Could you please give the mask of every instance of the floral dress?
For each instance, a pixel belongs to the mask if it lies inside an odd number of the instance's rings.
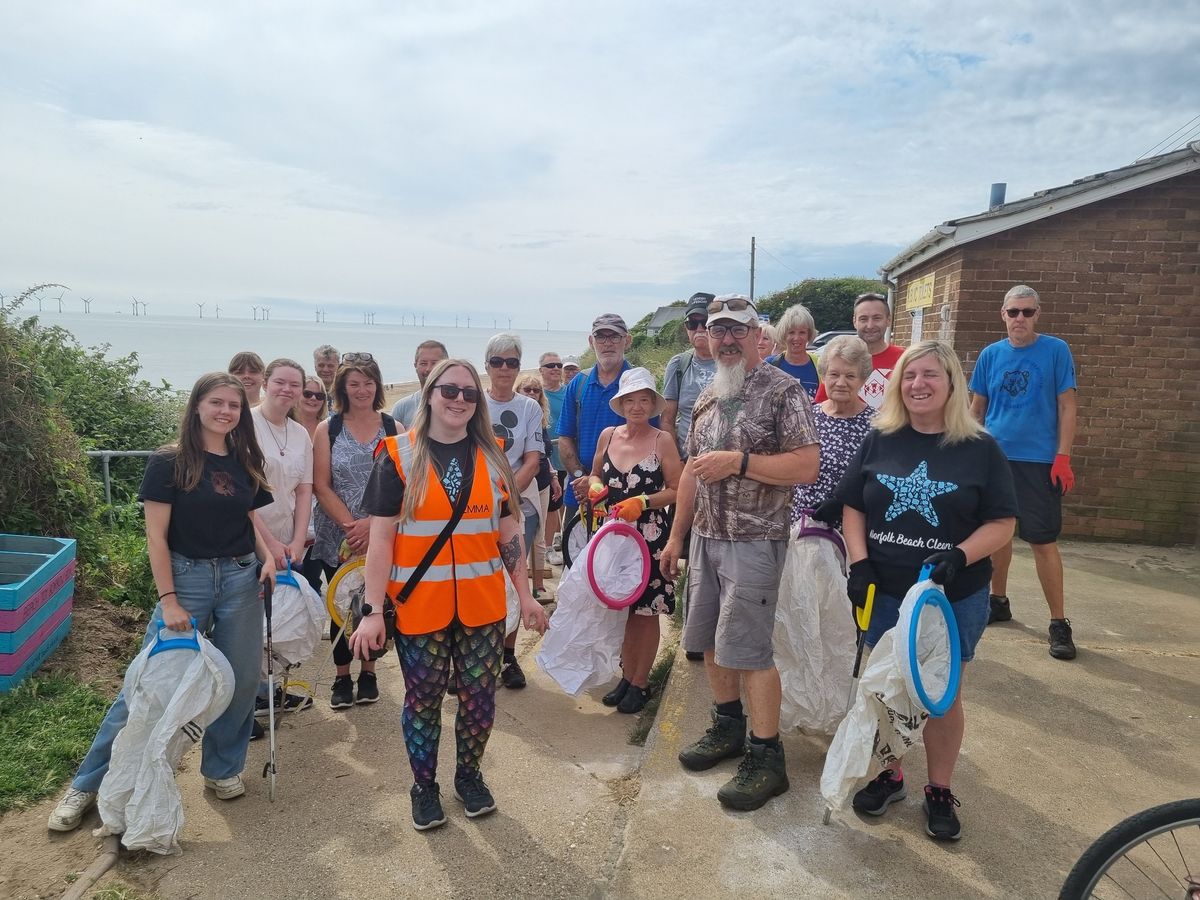
[[[647,543],[650,555],[650,573],[647,586],[641,597],[629,608],[639,615],[673,614],[675,607],[674,584],[663,577],[660,568],[659,559],[668,539],[670,529],[668,517],[663,509],[647,509],[637,521],[636,527]],[[648,496],[665,489],[665,480],[658,455],[653,451],[628,472],[621,471],[613,462],[605,450],[600,476],[608,490],[607,504],[610,509],[619,501],[644,494]]]

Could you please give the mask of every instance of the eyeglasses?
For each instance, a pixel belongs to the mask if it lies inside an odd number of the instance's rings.
[[[710,337],[721,339],[728,333],[732,335],[735,339],[741,339],[746,337],[750,330],[750,326],[745,324],[737,324],[729,326],[716,324],[708,327],[708,333]]]
[[[559,362],[550,362],[548,363],[544,363],[540,366],[543,368],[552,369],[559,369],[563,368],[563,363]]]
[[[1007,308],[1003,311],[1011,319],[1015,319],[1019,316],[1023,316],[1026,318],[1032,318],[1038,311],[1037,307],[1031,308]]]
[[[608,331],[594,333],[592,336],[593,340],[602,343],[614,343],[619,341],[623,337],[619,333]]]
[[[325,401],[327,398],[327,393],[308,390],[303,390],[302,393],[303,398],[309,400],[316,400]]]
[[[694,318],[690,318],[685,321],[685,326],[688,331],[705,330],[706,328],[706,319]]]
[[[752,302],[744,298],[733,298],[726,300],[715,300],[707,306],[709,314],[715,314],[720,312],[724,309],[731,311],[743,311],[747,309],[752,309],[757,313],[756,308]]]
[[[452,384],[440,384],[435,386],[444,399],[451,401],[456,399],[461,394],[465,402],[470,403],[477,403],[479,399],[479,391],[473,387],[462,387]]]
[[[505,366],[513,370],[519,370],[521,363],[520,357],[505,357],[493,356],[487,361],[492,368],[501,368]]]
[[[341,364],[364,363],[370,363],[375,361],[371,353],[365,352],[349,352],[342,355],[341,360]]]

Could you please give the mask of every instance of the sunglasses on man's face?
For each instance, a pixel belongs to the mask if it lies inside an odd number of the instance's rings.
[[[493,356],[488,361],[490,367],[499,369],[505,366],[513,370],[519,370],[521,363],[520,357],[505,357]]]
[[[715,314],[720,312],[725,309],[732,311],[743,311],[747,309],[752,309],[757,312],[756,308],[752,302],[743,298],[735,298],[726,300],[715,300],[708,305],[707,309],[710,314]]]
[[[1032,318],[1038,311],[1037,307],[1031,308],[1007,308],[1003,311],[1011,319],[1015,319],[1019,316],[1023,316],[1026,318]]]
[[[563,368],[563,364],[560,362],[550,362],[546,363],[543,363],[541,367],[549,369],[559,369]]]
[[[685,326],[688,331],[702,330],[706,329],[706,319],[702,318],[690,318],[685,321]]]
[[[473,387],[462,387],[452,384],[440,384],[435,387],[444,399],[452,402],[461,394],[465,402],[470,403],[477,403],[479,399],[479,391]]]
[[[375,361],[371,353],[365,352],[349,352],[342,355],[341,360],[341,364],[368,363]]]
[[[308,390],[303,390],[301,395],[305,398],[303,399],[325,401],[327,398],[327,393]]]

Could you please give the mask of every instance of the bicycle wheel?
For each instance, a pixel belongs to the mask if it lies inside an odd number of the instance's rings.
[[[1200,798],[1169,803],[1146,810],[1124,820],[1106,832],[1083,853],[1069,874],[1059,895],[1060,900],[1083,900],[1087,898],[1178,898],[1182,900],[1200,900]]]
[[[590,536],[587,532],[586,522],[582,518],[578,509],[568,518],[564,531],[564,535],[561,546],[565,568],[571,568],[573,561],[581,558]]]

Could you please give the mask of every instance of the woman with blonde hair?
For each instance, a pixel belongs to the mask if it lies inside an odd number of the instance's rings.
[[[560,498],[562,489],[557,478],[557,473],[552,469],[547,453],[551,447],[549,429],[549,406],[540,376],[530,373],[519,375],[514,386],[515,392],[528,396],[539,404],[542,411],[543,445],[548,451],[542,454],[536,478],[539,495],[539,523],[546,523],[550,500]],[[539,526],[534,532],[531,550],[533,594],[540,602],[550,602],[551,598],[545,595],[544,579],[546,562],[545,529]]]
[[[293,410],[293,416],[306,430],[310,436],[310,440],[314,438],[317,426],[327,418],[329,409],[328,396],[324,385],[320,378],[314,375],[308,377],[303,386],[301,395]]]
[[[496,439],[478,373],[465,359],[447,359],[437,364],[426,381],[411,432],[386,438],[376,458],[363,497],[363,509],[371,516],[365,575],[364,617],[351,638],[351,650],[362,659],[385,644],[384,605],[393,603],[396,615],[396,646],[406,686],[402,728],[414,781],[411,793],[414,828],[423,831],[446,823],[436,777],[442,702],[455,667],[457,764],[453,787],[469,818],[491,813],[497,805],[479,770],[495,717],[495,695],[503,657],[506,623],[505,567],[516,590],[525,627],[542,633],[547,625],[547,613],[531,595],[519,522],[519,494],[514,474]]]
[[[801,304],[795,304],[784,312],[774,329],[774,338],[783,351],[767,361],[799,380],[811,399],[815,398],[820,382],[815,356],[807,351],[807,345],[816,335],[815,322],[809,310]]]
[[[775,355],[778,351],[778,345],[776,339],[776,335],[775,326],[768,322],[764,321],[760,323],[760,332],[758,342],[758,346],[760,358],[765,360]]]
[[[966,383],[959,361],[950,346],[937,341],[924,341],[908,348],[900,357],[871,432],[837,488],[835,498],[844,504],[844,532],[850,565],[847,592],[854,605],[863,607],[870,586],[875,585],[874,611],[864,640],[871,648],[897,621],[900,603],[925,563],[933,566],[931,579],[942,586],[954,609],[963,663],[971,660],[988,619],[991,553],[1008,541],[1018,512],[1010,468],[997,443],[969,414]],[[960,689],[945,717],[929,719],[924,731],[929,781],[924,790],[927,834],[938,840],[957,840],[962,835],[950,782],[961,746],[965,720]],[[857,811],[877,816],[906,795],[902,771],[898,766],[884,771],[854,796],[853,805]]]

